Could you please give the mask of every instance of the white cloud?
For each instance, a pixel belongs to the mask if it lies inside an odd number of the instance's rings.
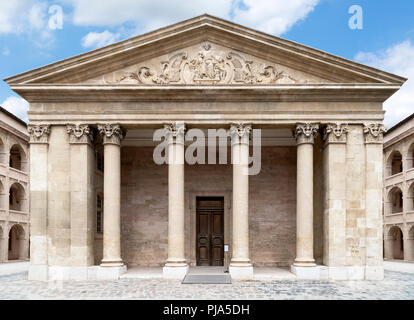
[[[63,0],[64,3],[72,5],[74,9],[73,16],[73,22],[75,25],[92,26],[112,26],[119,25],[126,22],[131,22],[142,27],[143,30],[150,30],[199,15],[207,12],[215,16],[227,17],[231,7],[231,0],[212,0],[207,2],[203,0],[172,0],[168,1],[162,0],[154,0],[150,1],[146,0],[90,0],[86,1],[82,0]]]
[[[396,93],[384,103],[384,108],[386,112],[384,121],[385,125],[389,128],[414,112],[414,45],[408,40],[377,52],[359,52],[354,59],[362,63],[405,77],[409,79],[397,93]]]
[[[22,32],[24,25],[24,20],[26,20],[22,18],[22,13],[27,14],[32,4],[32,0],[23,0],[19,1],[0,1],[0,33],[18,33]]]
[[[38,46],[43,48],[52,45],[55,39],[52,30],[48,28],[47,21],[49,17],[47,12],[49,7],[49,4],[47,0],[43,1],[27,0],[9,0],[5,1],[0,1],[0,34],[19,34],[23,33],[29,36],[29,39],[35,43]]]
[[[8,47],[4,47],[6,48],[3,48],[2,53],[4,56],[9,56],[10,54],[10,49]]]
[[[106,30],[100,33],[94,32],[89,33],[81,39],[82,47],[87,48],[91,47],[95,48],[99,48],[104,46],[109,45],[115,42],[119,39],[120,35],[119,33],[113,34],[115,33],[110,32]]]
[[[27,122],[28,118],[27,116],[27,112],[29,107],[29,104],[25,99],[14,96],[10,96],[4,101],[1,104],[2,107],[15,115],[22,120]]]
[[[259,0],[238,0],[237,5],[234,11],[234,20],[239,23],[259,30],[268,33],[276,35],[280,35],[286,32],[297,22],[306,18],[308,14],[312,11],[319,2],[319,0],[291,0],[287,1],[283,0],[279,1]],[[240,3],[243,2],[244,6],[240,9]]]
[[[91,26],[118,26],[127,22],[137,27],[140,32],[153,30],[170,24],[206,13],[226,19],[231,19],[241,24],[273,34],[279,35],[287,31],[297,22],[304,19],[321,0],[212,0],[208,1],[202,0],[168,0],[104,0],[60,0],[64,3],[73,7],[73,21],[74,25]]]

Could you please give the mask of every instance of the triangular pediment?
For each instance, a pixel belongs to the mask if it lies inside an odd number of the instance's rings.
[[[363,65],[277,37],[269,35],[208,15],[195,18],[68,59],[64,60],[5,79],[10,86],[43,84],[63,85],[68,84],[89,84],[106,85],[127,84],[159,86],[176,84],[181,85],[255,85],[343,83],[402,84],[407,79]]]
[[[231,84],[240,85],[254,85],[323,83],[331,83],[332,81],[279,64],[271,62],[243,52],[208,41],[203,42],[137,63],[119,70],[112,71],[87,80],[82,83],[95,85],[104,84],[114,85],[119,84],[154,85],[227,85]]]

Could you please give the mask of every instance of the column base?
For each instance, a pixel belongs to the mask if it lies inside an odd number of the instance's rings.
[[[253,274],[254,276],[253,268],[252,264],[248,263],[231,263],[229,267],[229,272],[231,276],[232,279],[239,280],[253,280]]]
[[[320,266],[316,266],[316,264],[311,264],[307,266],[299,266],[295,264],[291,265],[291,272],[296,275],[297,280],[298,279],[317,280],[321,280],[321,271]],[[324,271],[326,270],[321,270]]]
[[[28,280],[43,281],[49,280],[48,279],[48,266],[46,265],[37,265],[31,264],[29,265],[28,276]]]
[[[186,263],[169,263],[167,262],[165,266],[163,268],[163,277],[164,279],[168,279],[183,280],[186,275],[187,275],[189,268],[188,264]]]
[[[120,267],[125,265],[121,259],[117,260],[107,260],[103,259],[101,262],[100,266],[105,267]]]
[[[126,272],[127,268],[126,265],[107,265],[103,263],[103,264],[100,265],[96,271],[96,279],[99,280],[118,280],[120,276],[121,275]]]

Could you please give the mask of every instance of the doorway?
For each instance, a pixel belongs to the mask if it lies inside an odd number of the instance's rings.
[[[196,258],[197,266],[223,266],[224,254],[224,197],[196,197]]]

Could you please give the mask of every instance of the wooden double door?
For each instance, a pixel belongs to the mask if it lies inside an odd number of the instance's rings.
[[[198,266],[223,266],[224,254],[224,197],[197,197],[196,216],[197,214],[196,223],[196,257]]]

